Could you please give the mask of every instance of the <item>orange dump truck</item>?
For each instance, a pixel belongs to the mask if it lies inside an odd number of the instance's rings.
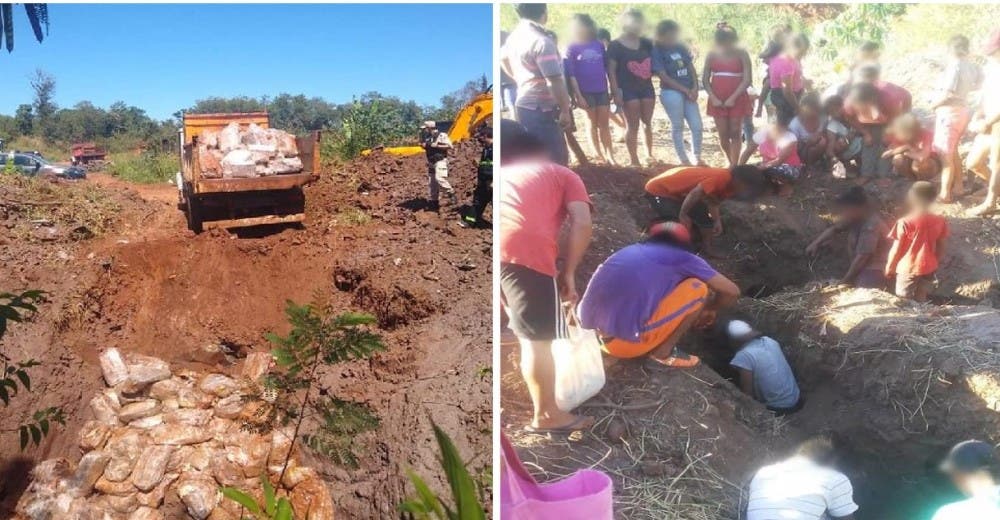
[[[204,156],[206,149],[200,141],[202,134],[217,134],[234,122],[242,129],[255,125],[262,129],[269,129],[269,118],[266,112],[255,113],[184,114],[180,140],[181,170],[178,174],[179,208],[185,212],[188,227],[197,233],[208,227],[242,227],[282,223],[303,222],[305,218],[305,199],[302,187],[318,179],[320,164],[319,131],[307,137],[296,137],[297,157],[303,165],[300,172],[287,174],[230,178],[223,178],[210,173],[204,166],[214,161]]]

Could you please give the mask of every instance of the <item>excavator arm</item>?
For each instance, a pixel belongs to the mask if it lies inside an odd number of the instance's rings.
[[[448,135],[453,144],[475,136],[475,130],[482,124],[491,120],[493,113],[493,100],[492,87],[488,90],[478,95],[458,112],[448,131]],[[398,156],[408,156],[423,153],[424,149],[420,146],[403,146],[382,148],[385,153]],[[369,156],[373,150],[363,150],[360,155]]]

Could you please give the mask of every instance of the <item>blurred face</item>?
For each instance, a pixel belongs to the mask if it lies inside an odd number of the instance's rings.
[[[817,126],[820,120],[820,115],[817,111],[812,108],[804,108],[799,111],[798,115],[802,121],[805,125],[811,128]]]
[[[666,31],[661,33],[657,37],[657,41],[660,45],[668,47],[676,45],[679,41],[679,35],[677,31]]]
[[[841,119],[843,112],[843,104],[832,104],[825,107],[825,112],[827,116],[836,119]]]
[[[859,223],[867,217],[867,209],[862,206],[849,206],[845,205],[838,208],[838,214],[840,219],[848,223]]]
[[[782,137],[787,131],[787,126],[780,124],[782,123],[775,122],[768,126],[768,135],[772,141],[776,141]]]
[[[644,20],[635,16],[626,16],[623,22],[622,29],[624,34],[637,37],[642,35],[644,31]]]
[[[569,32],[574,42],[579,43],[585,43],[590,41],[593,39],[593,35],[589,28],[583,23],[577,20],[571,20],[569,27]]]

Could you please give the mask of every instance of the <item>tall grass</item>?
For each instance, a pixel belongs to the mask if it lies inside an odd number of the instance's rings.
[[[170,154],[146,152],[138,154],[130,152],[114,153],[109,156],[110,164],[106,171],[114,176],[127,181],[137,183],[157,183],[166,182],[174,178],[180,167],[178,156]]]

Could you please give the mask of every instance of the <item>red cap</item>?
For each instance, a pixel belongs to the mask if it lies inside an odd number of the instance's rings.
[[[647,231],[647,235],[667,234],[671,236],[679,242],[686,244],[691,244],[691,238],[690,231],[683,225],[677,222],[669,221],[652,224]]]
[[[993,31],[983,49],[984,54],[989,55],[993,54],[999,50],[1000,50],[1000,29],[998,29]]]

